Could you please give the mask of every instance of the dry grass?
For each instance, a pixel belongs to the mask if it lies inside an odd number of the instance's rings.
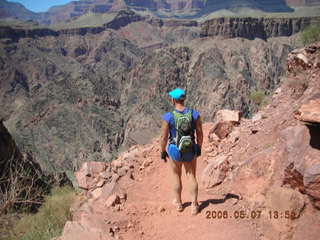
[[[16,225],[11,234],[11,237],[7,240],[49,240],[53,238],[61,235],[64,226],[67,220],[71,220],[70,207],[75,197],[75,193],[73,189],[68,186],[60,188],[55,188],[50,195],[46,197],[45,202],[39,209],[38,213],[31,215],[26,215],[21,218]]]

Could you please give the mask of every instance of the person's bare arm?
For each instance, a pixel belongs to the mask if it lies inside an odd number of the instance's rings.
[[[203,136],[202,121],[201,117],[199,117],[196,121],[196,136],[197,144],[198,144],[200,148],[202,148],[203,140]]]
[[[162,124],[161,137],[160,143],[161,145],[161,152],[162,152],[166,151],[167,141],[168,143],[169,131],[169,123],[164,120]]]

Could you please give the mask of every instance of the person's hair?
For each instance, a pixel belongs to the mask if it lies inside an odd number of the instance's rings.
[[[183,98],[182,98],[178,100],[174,99],[174,102],[181,104],[184,104],[185,98],[184,96]]]

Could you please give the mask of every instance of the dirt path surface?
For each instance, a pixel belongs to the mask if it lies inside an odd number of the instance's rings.
[[[235,238],[252,240],[250,239],[256,239],[254,227],[254,223],[246,219],[225,219],[219,215],[216,219],[211,218],[207,218],[211,213],[221,211],[227,211],[232,215],[228,217],[233,217],[233,211],[240,210],[241,205],[233,205],[233,199],[225,200],[217,195],[208,194],[200,185],[199,192],[199,199],[201,211],[197,216],[192,216],[190,206],[188,190],[188,180],[184,174],[183,179],[183,192],[182,197],[185,207],[183,212],[177,212],[171,202],[173,198],[171,182],[172,175],[170,167],[168,163],[165,164],[158,156],[154,156],[155,158],[154,164],[150,168],[141,181],[132,185],[128,190],[128,197],[125,208],[135,209],[137,215],[133,215],[132,221],[139,221],[139,228],[138,235],[132,235],[132,231],[123,234],[124,239],[179,239],[183,240],[200,239],[231,239]],[[199,157],[198,162],[198,174],[204,169],[203,159]]]

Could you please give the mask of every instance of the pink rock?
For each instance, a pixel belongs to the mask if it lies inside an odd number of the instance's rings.
[[[105,170],[107,166],[105,162],[89,162],[89,169],[91,170],[91,174],[96,175],[97,175],[102,172],[105,171]]]
[[[100,188],[105,184],[105,180],[103,179],[104,180],[101,180],[95,185]]]
[[[87,239],[94,240],[107,240],[109,239],[106,234],[101,231],[93,231],[82,226],[80,223],[76,222],[69,222],[71,221],[67,222],[64,228],[62,237],[59,239],[64,240],[89,240]]]
[[[76,177],[78,183],[80,188],[87,190],[92,187],[93,187],[94,183],[94,177],[99,175],[99,173],[103,172],[106,168],[106,163],[100,162],[84,162],[82,166],[79,171],[75,173]]]
[[[229,166],[228,156],[222,155],[210,160],[208,165],[207,166],[203,171],[201,177],[202,182],[206,188],[211,188],[221,184],[226,177],[230,167]]]
[[[102,193],[103,189],[102,188],[98,188],[93,191],[91,193],[94,199],[96,199],[100,197]]]
[[[100,177],[104,179],[108,179],[112,177],[112,173],[108,171],[103,171],[105,172],[101,172],[99,175]]]
[[[214,137],[213,133],[214,134],[220,139],[224,139],[224,138],[228,137],[228,136],[232,131],[234,127],[234,122],[228,121],[226,122],[220,122],[215,125],[213,129],[211,129],[209,135],[210,133],[211,138],[215,138]]]
[[[239,122],[241,117],[241,113],[240,111],[236,111],[224,109],[217,111],[215,118],[215,122],[223,122],[230,121],[238,123]]]
[[[113,167],[116,169],[123,167],[123,165],[124,165],[122,160],[118,159],[113,161],[112,162],[111,164],[112,166]]]
[[[79,171],[75,173],[75,174],[79,187],[82,189],[88,190],[88,187],[87,178],[83,172]]]
[[[320,123],[320,99],[310,100],[307,104],[302,105],[298,112],[297,118],[302,121],[307,122]]]
[[[112,194],[107,200],[105,204],[107,207],[115,206],[115,205],[120,203],[120,197],[118,195],[114,194]]]
[[[106,184],[102,187],[102,191],[99,197],[99,198],[103,200],[107,200],[109,197],[113,192],[116,184],[115,182],[110,182],[112,183]]]

